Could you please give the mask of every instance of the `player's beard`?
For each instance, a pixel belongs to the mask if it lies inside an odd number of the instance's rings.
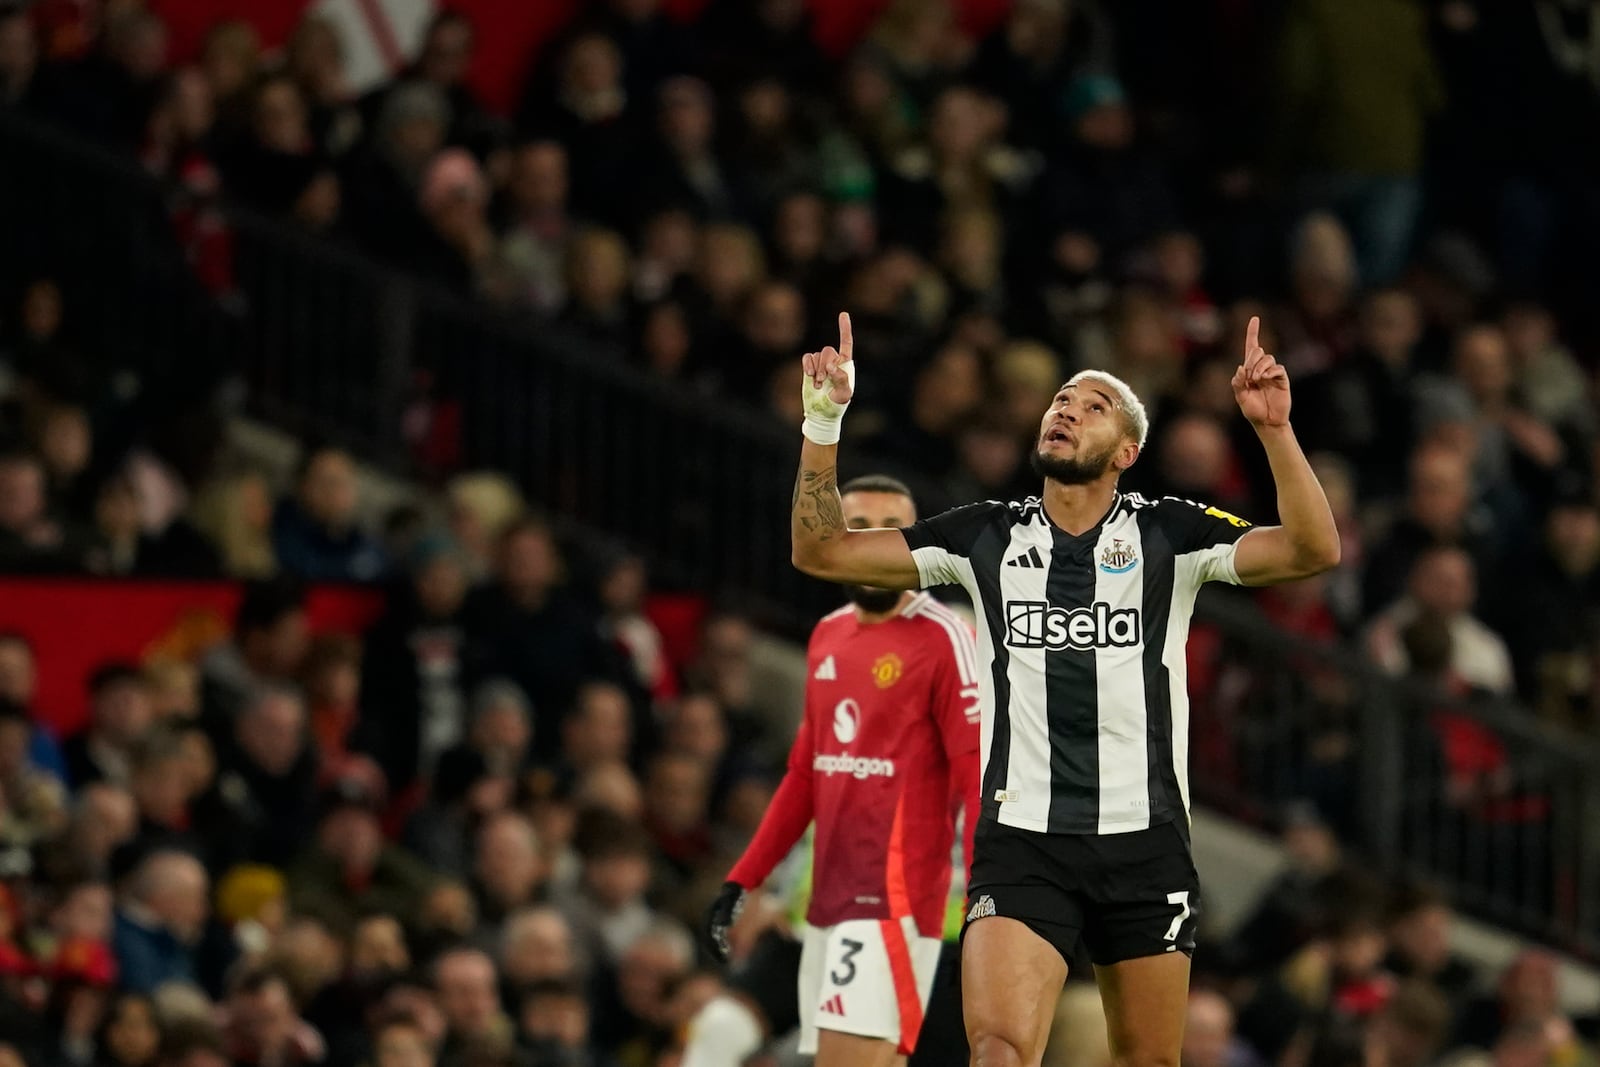
[[[1091,483],[1105,475],[1112,465],[1112,458],[1116,449],[1112,446],[1097,454],[1087,456],[1061,457],[1035,449],[1030,456],[1030,466],[1034,474],[1041,478],[1055,481],[1063,485],[1078,485]]]
[[[891,610],[898,602],[902,594],[900,590],[890,590],[857,585],[845,585],[844,590],[849,600],[862,610],[870,614],[880,614]]]

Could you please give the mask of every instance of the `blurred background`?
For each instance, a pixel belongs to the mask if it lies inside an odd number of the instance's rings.
[[[1337,512],[1345,561],[1323,578],[1259,593],[1208,591],[1189,646],[1197,855],[1209,895],[1183,1067],[1571,1067],[1596,1064],[1600,949],[1600,410],[1600,1],[1565,0],[455,0],[0,0],[0,1065],[501,1064],[674,1067],[687,1019],[723,982],[694,947],[698,917],[765,809],[798,715],[806,630],[840,595],[790,568],[786,520],[799,439],[796,355],[835,341],[837,311],[852,312],[863,371],[843,450],[846,473],[892,472],[915,486],[922,511],[1033,490],[1024,462],[1049,396],[1076,369],[1104,367],[1130,381],[1154,411],[1154,434],[1126,488],[1200,499],[1261,522],[1275,519],[1271,479],[1227,386],[1251,314],[1294,379],[1295,423]],[[1048,1063],[1105,1067],[1104,1026],[1092,984],[1065,993]],[[804,873],[740,930],[739,952],[799,912]]]

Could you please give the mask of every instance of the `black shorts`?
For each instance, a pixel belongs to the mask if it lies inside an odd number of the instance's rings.
[[[1079,936],[1096,966],[1177,951],[1192,956],[1200,901],[1198,878],[1192,861],[1185,823],[1171,822],[1140,831],[1111,835],[1053,834],[1016,829],[985,818],[976,829],[965,928],[989,915],[1018,919],[1051,944],[1070,964]]]

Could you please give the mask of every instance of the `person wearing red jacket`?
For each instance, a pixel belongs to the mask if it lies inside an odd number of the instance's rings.
[[[961,618],[927,595],[847,586],[852,603],[820,620],[810,639],[804,713],[783,780],[750,844],[732,871],[707,920],[708,945],[716,957],[728,959],[728,934],[748,892],[758,889],[814,821],[813,884],[799,968],[800,1051],[815,1054],[819,1067],[879,1067],[914,1050],[938,963],[951,877],[951,853],[958,820],[964,818],[964,855],[969,855],[977,818],[979,738],[977,657],[972,633]],[[910,490],[894,479],[875,475],[847,483],[842,490],[843,519],[852,528],[898,528],[915,519]],[[729,1003],[709,1012],[689,1041],[715,1028],[720,1054],[746,1056],[762,1038],[753,1012],[741,1018]]]

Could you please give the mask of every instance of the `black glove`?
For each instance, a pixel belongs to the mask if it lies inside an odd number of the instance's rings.
[[[714,959],[726,963],[730,952],[728,936],[731,928],[738,918],[743,908],[746,891],[740,884],[727,881],[708,911],[706,922],[706,948]]]

